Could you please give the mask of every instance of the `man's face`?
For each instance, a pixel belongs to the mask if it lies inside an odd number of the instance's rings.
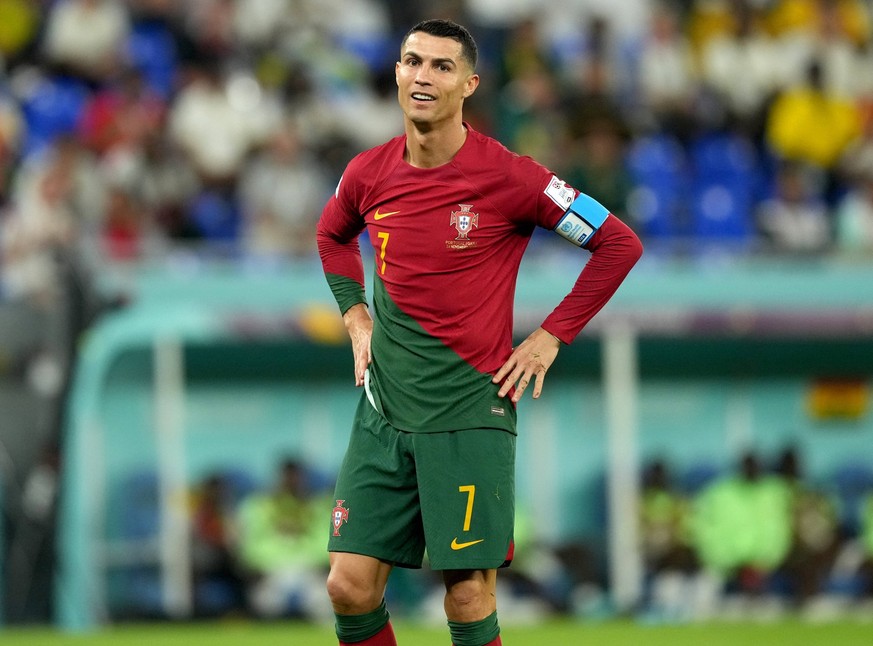
[[[480,80],[461,56],[461,44],[450,38],[443,38],[417,31],[410,36],[402,47],[401,59],[396,65],[396,76],[399,104],[407,119],[418,125],[436,125],[441,122],[452,119],[460,113],[464,99],[473,94]]]

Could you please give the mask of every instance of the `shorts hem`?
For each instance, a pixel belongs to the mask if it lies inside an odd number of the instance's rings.
[[[389,563],[394,566],[412,569],[421,569],[423,558],[416,561],[413,557],[405,556],[397,557],[388,555],[385,551],[378,548],[372,548],[364,546],[347,545],[340,547],[328,546],[328,552],[347,553],[357,554],[374,558]]]
[[[484,560],[459,563],[455,562],[446,566],[430,563],[430,569],[434,571],[463,570],[479,570],[502,569],[510,566],[511,560],[502,559],[498,561],[491,560],[485,561]]]

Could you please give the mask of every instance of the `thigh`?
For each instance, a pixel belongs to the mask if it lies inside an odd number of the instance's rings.
[[[373,409],[363,396],[359,404],[348,447],[337,480],[328,549],[332,552],[348,552],[366,555],[395,564],[410,567],[421,567],[424,550],[424,539],[418,497],[416,476],[408,434],[398,432]]]
[[[515,435],[496,429],[474,429],[444,433],[417,434],[414,438],[417,474],[428,557],[432,568],[438,570],[494,569],[505,565],[511,558],[513,534],[515,494],[514,474],[515,466]]]

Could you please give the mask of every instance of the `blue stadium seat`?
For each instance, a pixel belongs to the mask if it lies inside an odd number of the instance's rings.
[[[659,134],[640,138],[633,143],[628,154],[628,168],[635,187],[630,200],[630,210],[640,232],[647,237],[665,238],[683,234],[683,223],[687,190],[687,162],[685,152],[680,142],[670,135]]]
[[[700,239],[719,242],[742,243],[750,241],[754,234],[754,207],[760,191],[760,164],[753,144],[746,138],[739,135],[717,133],[702,136],[691,144],[689,154],[691,170],[691,188],[690,207],[693,233]]]
[[[237,239],[241,224],[241,210],[234,196],[221,191],[211,190],[205,190],[195,197],[189,208],[188,219],[194,230],[205,240],[209,242],[231,242]]]
[[[26,125],[26,135],[23,147],[23,155],[27,156],[38,152],[51,143],[58,137],[76,132],[83,112],[90,95],[84,83],[75,79],[64,77],[53,78],[47,77],[37,81],[22,102],[22,110]]]
[[[157,21],[144,21],[135,24],[132,28],[126,44],[126,51],[130,64],[141,73],[149,87],[165,99],[170,97],[174,89],[178,65],[176,44],[172,34],[167,26]]]
[[[848,536],[856,536],[860,529],[861,506],[866,495],[873,495],[873,467],[867,462],[852,459],[839,466],[835,471],[831,479],[834,491],[838,501],[841,526]]]
[[[700,461],[692,464],[682,471],[678,479],[678,488],[687,495],[695,495],[722,475],[722,470],[717,464],[706,461]]]
[[[155,537],[158,533],[160,525],[160,507],[158,477],[156,471],[149,469],[134,472],[122,479],[116,491],[118,496],[117,509],[120,514],[119,525],[121,537],[125,539],[141,539]]]

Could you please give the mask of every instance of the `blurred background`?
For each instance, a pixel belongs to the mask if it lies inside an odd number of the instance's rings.
[[[873,4],[864,0],[191,0],[0,0],[0,626],[43,623],[80,631],[113,622],[213,617],[330,618],[323,589],[332,487],[357,399],[349,347],[314,249],[314,224],[350,157],[403,131],[392,72],[402,36],[419,18],[448,17],[469,26],[480,46],[482,84],[465,108],[469,124],[550,167],[569,184],[594,196],[639,233],[647,253],[612,302],[557,360],[541,400],[519,407],[517,562],[502,578],[501,617],[522,622],[560,615],[587,619],[630,615],[655,623],[730,617],[873,618],[873,178]],[[517,285],[516,334],[525,337],[569,289],[581,266],[579,250],[544,231],[533,239]],[[442,621],[441,592],[426,570],[394,573],[388,598],[395,615]]]

